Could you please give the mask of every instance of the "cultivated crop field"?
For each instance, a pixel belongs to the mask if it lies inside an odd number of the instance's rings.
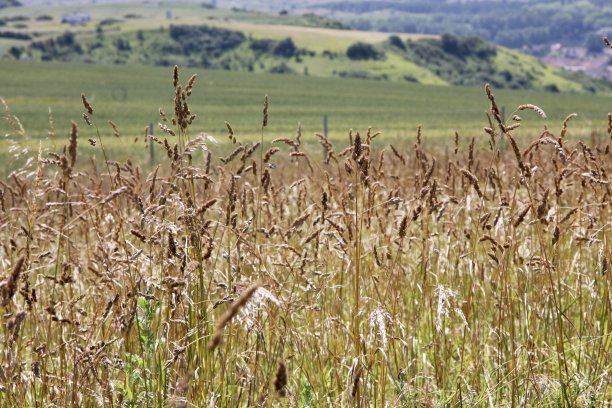
[[[259,139],[262,95],[268,94],[274,107],[271,120],[264,137],[266,141],[294,135],[298,122],[302,123],[303,143],[314,150],[321,151],[315,133],[323,133],[323,116],[328,115],[328,138],[345,143],[349,128],[364,130],[377,125],[385,137],[373,140],[378,147],[391,143],[400,146],[414,143],[416,126],[422,125],[424,139],[429,146],[447,147],[456,130],[465,141],[474,136],[484,144],[487,137],[482,128],[486,121],[487,102],[482,97],[482,88],[432,86],[346,79],[246,73],[209,70],[192,70],[198,74],[200,89],[192,95],[190,106],[199,115],[190,130],[194,136],[204,131],[218,139],[217,154],[227,154],[232,149],[224,141],[227,130],[223,121],[229,121],[243,142]],[[60,147],[69,133],[71,120],[79,120],[79,124],[85,124],[80,116],[81,103],[80,94],[84,92],[96,107],[96,116],[100,134],[107,139],[105,147],[114,160],[131,160],[140,163],[146,163],[148,153],[143,143],[145,127],[152,123],[157,136],[160,106],[167,111],[172,109],[172,87],[166,76],[169,68],[28,62],[26,70],[21,62],[1,61],[0,68],[5,75],[0,76],[0,95],[23,126],[23,131],[11,128],[8,122],[0,120],[0,134],[10,136],[0,138],[0,175],[6,176],[21,163],[8,151],[13,142],[36,153],[41,141],[43,149]],[[612,103],[611,96],[558,94],[524,91],[499,91],[500,108],[507,117],[521,102],[530,101],[546,110],[547,118],[531,117],[523,123],[518,139],[523,143],[539,135],[545,125],[557,132],[567,113],[578,112],[567,132],[569,138],[590,139],[592,134],[603,143],[607,128],[606,116]],[[99,150],[84,143],[80,144],[81,157],[102,157]],[[95,137],[97,132],[87,126],[79,131],[83,139]],[[116,139],[108,120],[112,120],[118,127],[121,137]]]
[[[119,113],[118,127],[129,126],[133,101],[120,111],[105,105],[109,99],[89,97],[87,74],[73,80],[83,86],[83,97],[63,96],[76,118],[67,136],[57,131],[54,150],[23,154],[22,166],[0,181],[0,294],[3,308],[0,405],[53,407],[346,406],[373,407],[520,406],[601,407],[611,401],[610,314],[610,191],[612,115],[599,115],[594,137],[569,137],[580,117],[568,116],[535,133],[536,124],[551,114],[527,98],[533,94],[497,93],[488,86],[473,93],[475,115],[458,122],[479,119],[481,134],[477,138],[455,134],[431,144],[418,128],[407,141],[389,138],[366,125],[334,138],[308,135],[299,127],[288,132],[290,110],[275,98],[247,96],[243,105],[230,106],[228,112],[257,111],[257,116],[235,113],[240,124],[252,119],[247,137],[235,130],[231,114],[214,141],[198,128],[213,121],[211,111],[195,109],[227,96],[209,77],[184,76],[175,68],[171,77],[139,86],[167,96],[155,121],[163,124],[148,141],[164,154],[156,168],[146,171],[138,161],[118,160],[112,151],[115,138],[107,129],[106,114]],[[18,135],[23,125],[7,110],[8,127]],[[158,101],[138,97],[139,104],[157,113]]]

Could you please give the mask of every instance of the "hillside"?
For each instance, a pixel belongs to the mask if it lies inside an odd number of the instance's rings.
[[[557,92],[611,92],[612,85],[545,65],[533,58],[471,37],[412,35],[337,29],[338,24],[332,20],[312,15],[274,15],[237,9],[229,10],[187,3],[171,4],[122,5],[119,16],[116,5],[101,4],[93,6],[59,6],[55,7],[33,6],[1,11],[0,16],[5,22],[5,29],[0,31],[0,52],[8,59],[120,64],[136,64],[166,66],[176,64],[194,67],[254,72],[366,79],[400,82],[414,82],[431,85],[460,85],[479,86],[488,81],[498,88],[541,90]],[[87,16],[79,24],[69,25],[59,23],[66,16]]]
[[[283,1],[275,0],[228,0],[218,2],[225,7],[241,7],[275,13],[288,9],[290,13],[312,13],[335,19],[354,29],[373,31],[389,31],[434,34],[451,33],[455,35],[476,36],[503,46],[513,48],[537,57],[543,61],[569,70],[582,72],[592,77],[612,79],[612,51],[606,51],[600,38],[612,35],[612,3],[608,0],[583,0],[577,1],[543,0],[534,1],[512,0],[364,0],[350,0],[346,1],[328,0]]]

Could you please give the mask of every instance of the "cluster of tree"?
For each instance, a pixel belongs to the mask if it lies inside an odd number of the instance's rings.
[[[83,47],[77,42],[73,33],[68,31],[55,38],[46,39],[46,40],[32,42],[29,47],[31,51],[38,51],[41,55],[41,59],[44,61],[58,60],[63,61],[71,60],[74,54],[83,54]]]
[[[514,73],[507,70],[498,70],[494,62],[494,58],[498,50],[492,45],[476,37],[461,37],[448,34],[444,34],[438,39],[423,39],[416,41],[410,41],[403,42],[398,36],[391,36],[387,43],[407,59],[430,70],[450,83],[456,85],[478,85],[487,82],[501,88],[528,89],[532,87],[536,75],[530,72]]]
[[[266,55],[289,59],[294,58],[299,61],[302,57],[309,56],[315,56],[316,52],[302,48],[298,48],[290,37],[281,40],[265,39],[249,39],[249,49],[253,51],[256,57],[261,57],[262,55]]]
[[[349,22],[352,27],[359,29],[394,32],[404,32],[434,34],[449,32],[459,35],[475,35],[508,47],[517,48],[532,48],[558,42],[569,45],[586,45],[592,36],[602,37],[611,26],[612,16],[612,3],[608,0],[595,0],[573,1],[566,0],[514,1],[459,1],[444,0],[440,1],[418,0],[382,0],[377,2],[366,1],[336,2],[326,3],[323,7],[352,15]],[[599,48],[592,46],[592,51],[604,49],[599,43]],[[373,12],[381,12],[375,17],[371,17]]]
[[[368,71],[364,70],[342,70],[344,71],[334,72],[334,74],[342,78],[359,79],[378,80],[382,80],[384,81],[389,79],[388,74],[374,74]]]
[[[0,31],[0,38],[14,39],[17,40],[30,40],[33,38],[31,34],[26,33],[10,31]]]
[[[0,0],[0,9],[10,7],[18,7],[22,5],[18,0]]]
[[[495,46],[484,41],[478,37],[473,36],[465,37],[460,37],[446,33],[441,36],[441,48],[447,53],[463,59],[470,57],[474,57],[485,60],[491,59],[493,57],[497,55],[497,49]]]
[[[312,13],[308,13],[301,15],[303,22],[304,26],[309,26],[325,28],[345,30],[349,30],[351,28],[346,25],[336,20],[329,19],[329,18]]]
[[[21,22],[30,21],[30,17],[29,16],[21,15],[14,15],[10,16],[7,16],[2,19],[6,22]]]
[[[254,70],[258,62],[260,67],[274,73],[290,73],[294,71],[286,64],[290,58],[299,61],[304,57],[316,55],[313,51],[297,47],[290,37],[280,40],[247,38],[242,32],[202,25],[198,26],[173,25],[168,29],[153,30],[148,32],[138,31],[132,36],[107,35],[101,26],[97,27],[95,37],[86,38],[76,37],[72,32],[67,32],[55,38],[32,42],[29,46],[11,48],[7,53],[15,59],[28,58],[48,60],[124,63],[131,61],[137,61],[141,63],[159,65],[171,65],[178,63],[188,66],[233,70]],[[268,69],[261,66],[261,62],[267,60]],[[16,36],[20,33],[8,32],[8,34]],[[132,46],[137,42],[139,47]]]
[[[295,56],[298,50],[291,38],[287,38],[279,41],[270,39],[255,39],[250,41],[249,48],[252,50],[258,55],[269,54],[285,58],[291,58]]]
[[[205,54],[210,57],[218,57],[222,54],[237,47],[245,41],[246,37],[242,32],[202,25],[193,26],[181,25],[174,25],[170,27],[169,34],[180,50],[183,55],[200,54]]]
[[[355,60],[379,60],[384,58],[384,52],[378,49],[374,45],[367,43],[361,42],[357,42],[348,47],[346,54],[350,59]]]

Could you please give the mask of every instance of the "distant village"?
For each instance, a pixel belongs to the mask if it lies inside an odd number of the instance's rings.
[[[589,53],[587,49],[583,47],[566,47],[559,43],[551,45],[550,53],[542,59],[543,62],[554,66],[560,67],[573,72],[582,72],[592,77],[600,78],[604,78],[612,81],[612,49],[603,49],[603,52],[597,53]]]
[[[76,13],[71,13],[62,15],[61,19],[61,23],[63,24],[78,25],[83,24],[88,22],[92,19],[90,14],[85,12],[80,12]]]

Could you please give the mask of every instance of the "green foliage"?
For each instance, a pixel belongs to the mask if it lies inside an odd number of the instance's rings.
[[[269,73],[276,74],[291,74],[295,73],[295,71],[289,67],[286,63],[282,62],[279,64],[274,66],[269,69]]]
[[[584,44],[588,52],[593,54],[600,53],[605,49],[605,45],[602,40],[603,36],[596,33],[590,33],[587,37]]]
[[[181,49],[182,54],[187,55],[196,54],[204,54],[216,57],[239,46],[245,39],[245,35],[241,32],[219,28],[204,25],[192,26],[182,26],[172,25],[169,31],[170,36]]]
[[[137,323],[140,335],[140,342],[146,354],[150,354],[154,351],[153,347],[156,336],[152,326],[153,321],[160,308],[160,302],[153,302],[141,296],[138,300],[138,308]]]
[[[439,39],[423,39],[416,41],[407,41],[406,50],[403,54],[405,58],[410,60],[423,67],[432,69],[437,75],[454,85],[467,85],[476,86],[488,82],[497,87],[516,89],[524,89],[533,88],[536,76],[528,72],[511,72],[507,70],[496,68],[494,57],[498,54],[495,47],[475,37],[462,37],[446,34]]]
[[[252,50],[258,55],[269,53],[272,53],[276,46],[278,42],[274,40],[270,39],[255,39],[250,42],[249,47]]]
[[[308,408],[316,406],[316,395],[314,394],[312,386],[305,380],[303,380],[300,385],[300,407],[304,408]]]
[[[403,41],[400,37],[396,35],[391,35],[388,40],[390,45],[398,48],[405,51],[406,49],[406,47]]]
[[[304,13],[301,17],[304,21],[304,25],[307,26],[336,29],[345,30],[349,30],[350,28],[341,22],[336,20],[332,20],[324,16],[312,13]]]
[[[160,370],[155,363],[155,354],[156,348],[164,344],[163,338],[155,331],[154,322],[158,317],[161,306],[159,301],[155,302],[140,296],[137,300],[137,312],[136,321],[140,354],[125,352],[125,381],[115,381],[115,386],[120,396],[121,407],[129,407],[150,406],[154,396],[153,391],[157,377],[156,373]]]
[[[122,22],[122,20],[115,18],[105,18],[98,23],[98,27],[110,26],[113,25],[118,24]]]
[[[115,48],[116,46],[117,51],[122,52],[120,51],[128,52],[132,50],[132,49],[131,45],[129,41],[122,38],[116,38],[114,42]]]
[[[296,54],[297,48],[294,43],[292,39],[288,37],[282,40],[277,43],[273,50],[274,55],[286,58],[291,58]]]
[[[582,45],[590,34],[608,30],[612,19],[612,4],[608,1],[589,0],[579,1],[548,0],[536,1],[495,1],[492,6],[492,1],[457,1],[443,0],[439,1],[411,0],[397,1],[357,1],[345,2],[333,1],[325,4],[324,8],[330,11],[343,13],[347,22],[354,28],[367,30],[438,34],[450,32],[460,35],[478,36],[508,47],[537,49],[548,44],[559,42],[570,45]]]
[[[497,50],[496,47],[484,41],[477,37],[460,37],[445,33],[441,37],[441,46],[443,50],[449,54],[456,56],[463,59],[470,57],[474,57],[485,60],[489,60],[497,54]]]
[[[3,19],[6,22],[20,22],[29,21],[30,19],[30,17],[25,15],[10,15],[12,16],[8,16]]]
[[[141,356],[125,352],[125,378],[124,382],[116,380],[114,383],[122,402],[119,406],[127,408],[134,408],[150,404],[152,400],[152,394],[148,392],[145,377],[147,375],[145,363]]]
[[[373,74],[368,71],[364,70],[346,70],[337,72],[337,75],[342,78],[364,79],[375,80],[387,80],[389,79],[388,75],[384,74]]]
[[[18,32],[10,31],[0,31],[0,38],[23,40],[25,41],[30,40],[33,38],[30,34]]]
[[[9,7],[18,7],[22,5],[18,0],[0,0],[0,9],[6,8]]]
[[[362,42],[358,42],[348,47],[346,54],[349,58],[353,60],[376,60],[381,59],[385,56],[381,51],[377,50],[375,46],[371,44]]]
[[[53,61],[51,60],[68,61],[73,59],[74,55],[81,55],[83,52],[83,47],[75,39],[75,35],[71,32],[68,31],[57,37],[39,41],[32,42],[29,47],[29,51],[34,55],[39,54],[42,61]]]
[[[8,54],[15,59],[20,59],[21,56],[23,52],[23,48],[13,46],[9,49],[9,53]]]

